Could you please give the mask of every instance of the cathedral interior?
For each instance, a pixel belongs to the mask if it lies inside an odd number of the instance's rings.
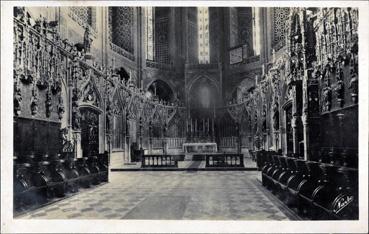
[[[102,6],[46,7],[15,7],[13,16],[14,150],[13,205],[15,219],[134,219],[241,220],[357,220],[359,215],[358,194],[358,8],[222,7],[112,7]]]

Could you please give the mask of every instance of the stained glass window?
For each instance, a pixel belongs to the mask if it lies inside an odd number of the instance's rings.
[[[154,60],[154,16],[156,14],[153,14],[154,10],[154,7],[145,7],[145,22],[146,46],[146,59],[149,60]]]
[[[110,7],[111,23],[112,42],[119,47],[130,53],[134,53],[133,33],[132,29],[134,20],[133,17],[133,7]]]
[[[210,62],[209,49],[209,11],[208,7],[199,7],[197,8],[198,30],[198,53],[199,63],[202,64],[207,64]]]
[[[96,29],[96,11],[95,7],[70,7],[70,16],[75,20],[81,25],[84,26],[88,25],[92,27],[94,29]]]
[[[259,55],[260,53],[260,16],[260,8],[255,8],[252,8],[253,28],[253,43],[254,55]]]

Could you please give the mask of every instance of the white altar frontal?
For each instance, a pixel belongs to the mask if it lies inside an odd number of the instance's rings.
[[[217,144],[213,142],[201,142],[199,143],[184,143],[183,145],[183,149],[184,153],[194,154],[199,153],[216,153],[217,151]]]

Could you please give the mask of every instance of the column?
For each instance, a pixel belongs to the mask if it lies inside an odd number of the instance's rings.
[[[129,163],[131,161],[130,158],[131,158],[130,151],[130,136],[129,132],[130,133],[129,129],[130,125],[129,124],[129,120],[128,113],[126,113],[126,124],[125,128],[126,132],[125,130],[126,135],[125,140],[125,163]]]
[[[314,42],[311,40],[306,40],[312,35],[306,33],[313,31],[314,26],[314,19],[307,19],[306,12],[305,10],[302,15],[303,19],[304,27],[302,28],[303,44],[302,42],[304,54],[303,52],[304,63],[303,86],[302,90],[303,94],[303,112],[302,116],[303,128],[304,150],[304,160],[318,160],[318,152],[320,147],[319,138],[320,123],[319,102],[319,85],[318,81],[319,73],[318,71],[314,71],[313,61],[308,61],[305,59],[311,57],[311,50],[307,49],[316,47],[310,43]],[[314,130],[310,132],[310,128]]]
[[[152,154],[152,124],[150,120],[149,125],[149,154]]]

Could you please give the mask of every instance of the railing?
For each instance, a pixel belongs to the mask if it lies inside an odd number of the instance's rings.
[[[242,154],[212,154],[214,155],[208,154],[210,155],[206,155],[206,167],[244,167],[244,163],[243,156]]]
[[[210,64],[187,64],[185,65],[187,69],[217,69],[219,65],[218,63],[212,63]]]
[[[178,167],[178,163],[174,158],[174,156],[170,155],[144,155],[143,154],[141,167],[143,168],[148,167]]]
[[[153,150],[154,149],[160,149],[164,147],[164,139],[162,138],[152,138],[151,141]]]
[[[168,149],[182,149],[183,145],[184,142],[185,144],[186,138],[167,138],[166,141],[167,141],[167,145]]]
[[[239,138],[231,136],[233,137],[224,137],[220,138],[219,147],[220,148],[233,148],[237,147],[237,145],[238,139]]]
[[[168,64],[162,63],[146,60],[146,66],[152,68],[162,69],[167,70],[173,70],[173,64]]]

